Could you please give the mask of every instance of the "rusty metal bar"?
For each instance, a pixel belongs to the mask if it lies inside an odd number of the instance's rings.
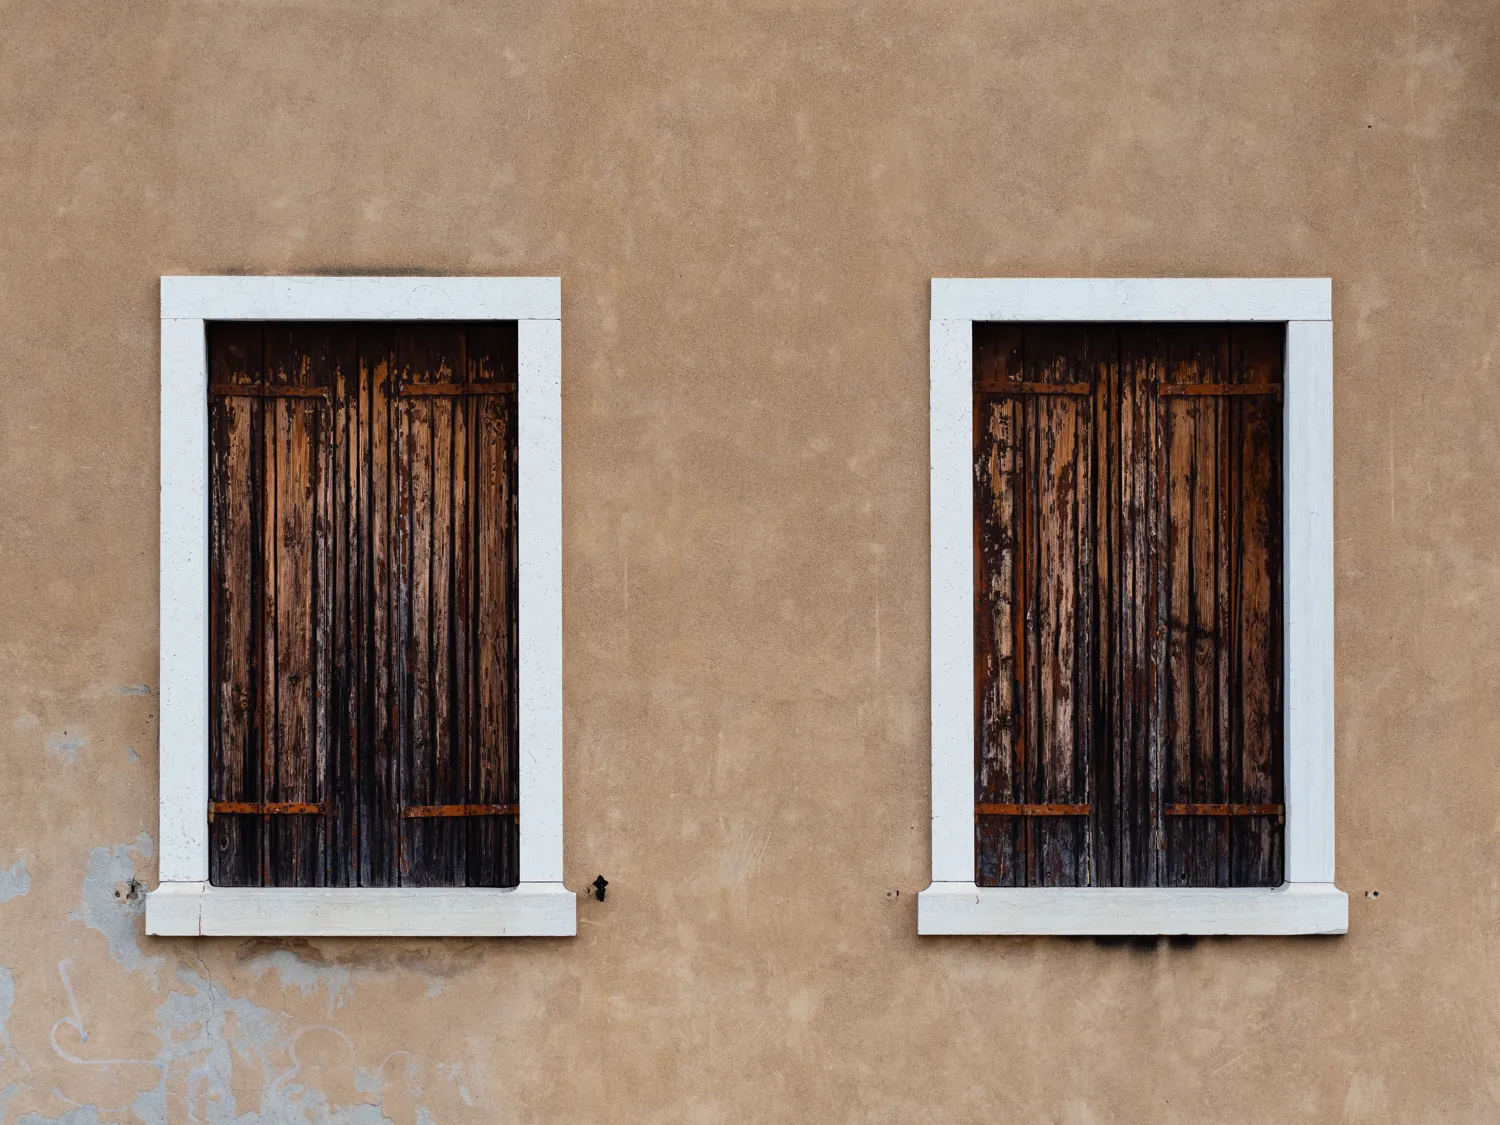
[[[1036,382],[997,382],[980,385],[978,393],[1010,396],[1037,395],[1091,396],[1094,392],[1094,386],[1089,383],[1052,384]]]
[[[451,804],[449,805],[415,806],[403,806],[400,811],[401,818],[469,817],[475,816],[518,815],[518,804]]]
[[[1159,384],[1157,390],[1158,396],[1273,396],[1280,399],[1284,390],[1280,384]]]
[[[516,383],[489,383],[487,384],[422,384],[404,385],[398,389],[398,395],[403,397],[424,396],[462,397],[511,394],[516,392]]]
[[[325,815],[330,811],[329,806],[323,803],[295,802],[209,802],[209,819],[211,823],[216,814],[267,815]]]
[[[1091,814],[1091,804],[977,803],[975,807],[977,815],[998,815],[1034,817],[1071,816],[1087,816]]]
[[[1166,805],[1166,815],[1171,816],[1279,816],[1284,815],[1284,805],[1278,804],[1204,803],[1181,803]]]
[[[227,384],[211,384],[210,394],[223,397],[292,398],[315,398],[330,402],[331,396],[328,388],[283,385],[271,386],[257,385]]]

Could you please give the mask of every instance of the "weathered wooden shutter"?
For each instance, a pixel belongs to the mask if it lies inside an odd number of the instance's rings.
[[[517,876],[516,709],[515,325],[221,325],[210,328],[211,880],[222,885],[513,885]]]
[[[1079,885],[1091,882],[1091,760],[1097,736],[1094,601],[1096,559],[1095,454],[1101,356],[1114,357],[1115,337],[1102,331],[986,331],[977,339],[975,400],[977,591],[976,625],[978,758],[977,805],[982,880],[993,885]]]
[[[1280,326],[980,326],[975,336],[976,702],[976,837],[979,881],[985,885],[1264,885],[1281,881],[1281,665]]]
[[[327,349],[301,329],[235,325],[216,332],[210,367],[211,656],[212,874],[215,882],[320,885],[328,878],[330,697],[329,499],[331,402]]]
[[[392,587],[395,592],[394,663],[398,721],[402,882],[409,885],[497,885],[516,862],[516,772],[510,757],[486,749],[514,745],[516,717],[514,706],[516,549],[514,328],[502,329],[401,329],[396,336],[397,379],[393,415],[395,514]]]

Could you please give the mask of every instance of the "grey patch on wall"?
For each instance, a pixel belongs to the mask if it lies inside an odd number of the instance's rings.
[[[82,1106],[64,1113],[61,1117],[53,1118],[34,1113],[28,1113],[17,1119],[16,1125],[99,1125],[99,1118],[97,1108],[90,1106]]]
[[[129,761],[133,763],[139,763],[141,759],[139,755],[136,751],[133,745],[125,747],[125,752]]]
[[[106,936],[111,957],[129,971],[147,969],[155,979],[163,958],[146,956],[139,947],[140,924],[145,908],[144,886],[136,877],[138,862],[150,858],[155,850],[151,836],[143,831],[132,844],[92,848],[82,889],[80,909],[68,915],[69,919],[81,922]]]
[[[31,888],[31,879],[24,860],[17,860],[9,869],[0,870],[0,904],[13,898],[27,894]]]
[[[65,730],[61,735],[49,740],[48,747],[49,751],[58,755],[67,763],[72,763],[75,759],[77,750],[85,744],[84,738],[69,736]]]
[[[152,694],[152,690],[148,685],[142,684],[131,684],[118,687],[117,692],[123,695],[148,696]]]
[[[14,1048],[9,1034],[8,1023],[14,1002],[15,992],[14,976],[9,968],[0,965],[0,1048],[7,1057],[14,1056]],[[3,1119],[3,1107],[0,1107],[0,1119]]]
[[[161,1046],[154,1061],[163,1076],[157,1090],[142,1092],[132,1109],[146,1123],[165,1122],[167,1075],[175,1075],[174,1086],[184,1078],[211,1125],[395,1125],[378,1102],[330,1105],[324,1092],[295,1080],[304,1065],[297,1052],[297,1040],[308,1032],[321,1032],[338,1038],[348,1049],[349,1079],[353,1089],[379,1097],[388,1079],[386,1066],[399,1058],[412,1059],[406,1051],[394,1051],[371,1070],[359,1066],[356,1045],[346,1034],[328,1025],[315,1024],[286,1029],[284,1019],[248,1000],[233,997],[221,986],[183,967],[177,977],[191,992],[173,990],[156,1010],[156,1034]],[[236,1059],[242,1067],[260,1068],[261,1086],[258,1111],[239,1114],[231,1080]],[[417,1106],[418,1121],[426,1109]]]
[[[8,1026],[15,999],[15,983],[13,974],[9,968],[0,965],[0,1060],[7,1070],[30,1076],[31,1069],[22,1055],[17,1051],[11,1038]],[[0,1090],[0,1121],[6,1120],[8,1103],[21,1088],[15,1083],[7,1082]]]
[[[291,949],[283,948],[251,958],[247,963],[259,980],[267,971],[273,970],[278,974],[283,988],[297,987],[305,998],[320,987],[326,990],[328,1001],[328,1011],[331,1016],[335,1009],[343,1006],[351,991],[351,974],[348,969],[303,958]]]

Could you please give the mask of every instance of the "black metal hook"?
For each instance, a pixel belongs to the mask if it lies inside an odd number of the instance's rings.
[[[601,873],[596,878],[591,885],[598,901],[604,901],[608,882]]]

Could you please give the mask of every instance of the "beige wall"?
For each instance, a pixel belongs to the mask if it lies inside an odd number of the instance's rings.
[[[470,1122],[1008,1121],[1041,1123],[1500,1120],[1500,629],[1500,12],[1493,0],[1217,4],[1188,0],[672,4],[12,0],[0,7],[0,840],[0,1101],[26,1121],[171,1120]],[[564,284],[567,881],[612,880],[607,903],[582,901],[576,941],[337,941],[147,940],[129,880],[155,881],[157,275],[234,270],[560,274]],[[932,275],[1180,275],[1331,275],[1335,281],[1339,881],[1352,895],[1348,937],[1167,942],[916,938],[914,898],[928,872],[926,324]]]

